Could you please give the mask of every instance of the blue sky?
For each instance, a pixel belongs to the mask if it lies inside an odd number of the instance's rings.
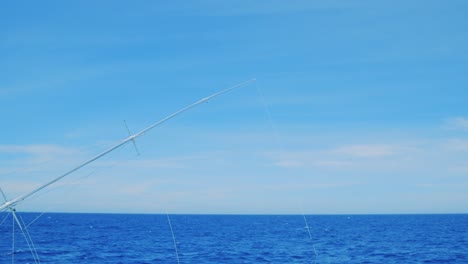
[[[257,81],[177,117],[137,141],[142,155],[137,156],[131,145],[123,148],[66,179],[62,184],[22,204],[19,209],[29,211],[179,213],[468,213],[468,76],[466,72],[468,61],[467,3],[463,1],[207,1],[76,1],[19,1],[3,3],[0,13],[0,117],[2,124],[0,146],[0,185],[10,198],[24,193],[116,143],[127,135],[123,120],[136,132],[169,114],[214,92],[252,78]]]

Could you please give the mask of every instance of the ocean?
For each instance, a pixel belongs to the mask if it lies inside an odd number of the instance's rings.
[[[387,264],[416,263],[468,263],[468,214],[452,215],[305,215],[310,231],[310,237],[303,215],[170,215],[170,227],[167,215],[109,214],[73,214],[51,213],[45,214],[29,226],[28,230],[34,242],[41,263],[179,263],[253,263],[383,263]],[[12,263],[12,222],[9,218],[0,228],[0,263]],[[15,248],[14,259],[15,263],[35,263],[21,232],[17,227],[15,233]],[[26,224],[32,221],[40,214],[34,213],[21,213]],[[171,225],[177,246],[178,255],[174,246]],[[7,215],[3,212],[0,216],[0,222]]]

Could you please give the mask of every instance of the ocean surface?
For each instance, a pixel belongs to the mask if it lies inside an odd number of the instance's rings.
[[[305,216],[310,228],[310,236],[303,215],[170,215],[170,220],[177,246],[177,255],[167,215],[104,214],[61,214],[53,213],[42,215],[39,219],[31,224],[28,229],[38,253],[41,263],[178,263],[178,258],[181,263],[386,263],[468,263],[468,215],[309,215]],[[8,218],[0,227],[0,263],[12,263],[12,219]],[[14,263],[35,263],[20,230],[16,226]],[[32,213],[21,213],[26,225],[40,214]],[[3,212],[0,216],[0,222],[7,215]]]

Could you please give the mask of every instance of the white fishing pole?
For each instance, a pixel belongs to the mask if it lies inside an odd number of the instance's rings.
[[[142,136],[150,130],[156,127],[178,115],[200,104],[216,97],[220,95],[228,92],[234,89],[245,85],[256,80],[252,79],[247,81],[243,82],[231,87],[218,92],[202,99],[177,111],[170,115],[153,124],[139,132],[134,134],[123,140],[119,143],[79,165],[63,174],[57,177],[33,190],[8,201],[8,200],[3,203],[0,207],[0,212],[6,209],[11,208],[22,202],[29,197],[53,184],[58,181],[87,165],[104,156],[125,144],[131,141],[134,142],[135,139]]]

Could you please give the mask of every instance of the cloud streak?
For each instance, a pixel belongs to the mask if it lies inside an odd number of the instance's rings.
[[[383,157],[395,155],[397,152],[398,147],[390,145],[379,145],[352,145],[344,146],[337,148],[332,151],[338,154],[343,154],[348,156],[361,157]]]
[[[463,152],[468,151],[468,140],[464,139],[450,139],[449,141],[448,139],[444,145],[445,149],[449,151],[461,151]]]
[[[447,120],[447,123],[450,128],[455,129],[468,130],[468,118],[460,117],[455,117],[457,118],[452,118]]]
[[[344,145],[333,148],[304,151],[291,151],[271,153],[266,155],[275,160],[274,165],[278,167],[289,168],[304,168],[309,167],[335,169],[348,169],[356,167],[369,167],[377,161],[383,162],[386,161],[398,160],[418,150],[417,148],[396,144],[357,144],[353,145]],[[373,160],[372,164],[367,162]]]
[[[56,145],[48,144],[41,145],[37,144],[35,145],[0,145],[0,153],[13,154],[24,154],[38,156],[48,156],[65,155],[69,155],[76,154],[77,150]]]

